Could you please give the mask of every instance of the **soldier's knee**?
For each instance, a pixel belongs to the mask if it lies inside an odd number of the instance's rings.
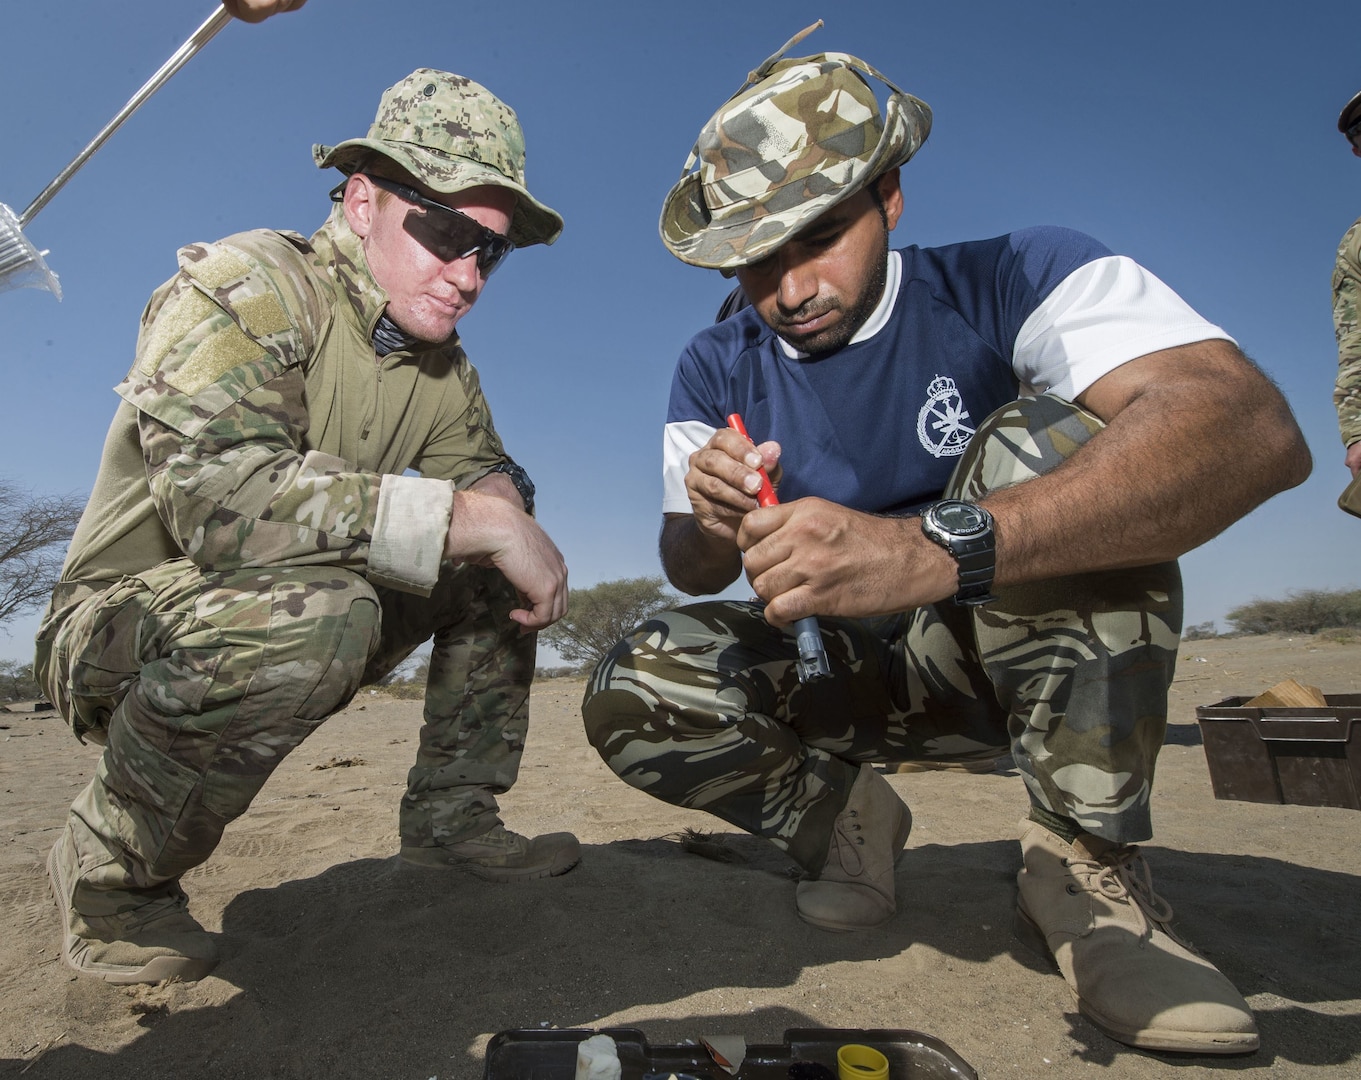
[[[650,718],[660,721],[659,702],[649,694],[645,700],[644,684],[648,681],[638,662],[634,641],[643,635],[641,630],[635,630],[615,644],[600,662],[588,679],[582,703],[582,715],[588,740],[608,761],[608,748],[626,732],[633,732]]]
[[[360,687],[369,660],[378,645],[381,628],[381,608],[373,589],[362,579],[350,574],[354,581],[345,587],[327,589],[309,603],[306,617],[309,660],[317,674],[316,684],[308,695],[306,714],[321,718],[341,708],[351,700]]]
[[[588,741],[602,756],[607,757],[612,747],[621,737],[621,733],[634,731],[637,727],[637,714],[641,713],[639,699],[626,691],[605,689],[601,691],[588,690],[582,709],[583,724]]]
[[[587,740],[599,751],[614,726],[616,717],[631,710],[632,704],[637,701],[634,695],[620,688],[619,671],[612,652],[595,667],[586,684],[581,709]]]
[[[348,570],[331,567],[286,567],[237,572],[220,588],[231,600],[216,612],[199,608],[200,617],[212,619],[221,657],[202,707],[213,708],[242,695],[253,697],[262,711],[316,723],[346,704],[357,690],[367,661],[377,644],[381,617],[377,594],[364,578]],[[156,663],[142,668],[142,679],[161,677]]]
[[[1100,419],[1073,403],[1051,395],[1039,395],[1010,402],[989,415],[980,425],[954,472],[945,492],[947,497],[973,499],[1050,472],[1070,456],[1104,426]]]

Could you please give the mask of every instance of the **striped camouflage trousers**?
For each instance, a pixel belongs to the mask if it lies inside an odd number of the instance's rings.
[[[796,678],[793,634],[768,625],[758,602],[714,601],[688,605],[651,618],[619,642],[595,670],[582,705],[587,736],[613,771],[631,785],[673,804],[707,811],[751,833],[767,837],[808,870],[821,868],[833,826],[862,762],[963,761],[994,758],[1010,749],[1034,805],[1076,820],[1086,831],[1121,843],[1151,837],[1149,799],[1181,628],[1181,582],[1176,562],[1086,574],[994,590],[998,600],[979,608],[946,602],[876,620],[819,619],[833,677],[804,686]],[[1072,404],[1047,396],[1019,401],[996,412],[980,427],[953,475],[946,496],[973,499],[1051,471],[1102,428],[1099,420]]]
[[[536,641],[508,617],[519,601],[500,572],[473,566],[445,570],[429,599],[372,586],[354,572],[321,565],[207,571],[179,558],[99,589],[80,583],[60,585],[38,636],[35,673],[78,737],[105,745],[94,777],[69,811],[68,829],[80,867],[75,906],[85,915],[111,914],[144,902],[210,856],[228,823],[244,812],[276,766],[328,717],[346,705],[361,685],[383,678],[424,642],[434,639],[419,746],[400,809],[400,836],[405,845],[436,846],[476,835],[494,825],[498,795],[515,782],[526,734]]]

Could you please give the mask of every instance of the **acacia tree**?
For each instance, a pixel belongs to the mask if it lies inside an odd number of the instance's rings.
[[[0,660],[0,701],[12,701],[38,698],[42,696],[42,691],[33,676],[31,665],[17,660]]]
[[[667,591],[664,577],[656,576],[607,581],[589,588],[569,590],[568,615],[540,633],[540,639],[555,648],[565,661],[593,667],[623,635],[654,615],[674,605],[678,598]]]
[[[1324,628],[1361,627],[1361,589],[1310,589],[1289,592],[1284,599],[1255,599],[1228,612],[1226,618],[1238,632],[1248,634],[1287,633],[1315,634]]]
[[[85,499],[70,495],[36,495],[0,478],[0,626],[18,613],[46,603],[59,576],[65,549],[83,510]]]

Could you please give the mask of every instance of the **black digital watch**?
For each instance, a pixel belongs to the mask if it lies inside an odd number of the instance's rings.
[[[991,593],[995,567],[995,539],[993,518],[987,510],[974,503],[952,499],[939,501],[924,508],[921,513],[921,528],[927,537],[950,552],[957,562],[959,586],[954,598],[956,604],[981,605],[996,599]]]

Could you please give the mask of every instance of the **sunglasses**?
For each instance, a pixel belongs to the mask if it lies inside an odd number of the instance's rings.
[[[369,174],[364,174],[371,183],[420,209],[423,213],[414,220],[408,215],[406,230],[419,242],[443,261],[451,262],[476,253],[476,265],[483,278],[489,278],[516,246],[509,238],[486,227],[460,211],[427,198],[411,186]]]
[[[1345,137],[1349,140],[1354,140],[1361,136],[1361,117],[1358,117],[1345,131]]]

